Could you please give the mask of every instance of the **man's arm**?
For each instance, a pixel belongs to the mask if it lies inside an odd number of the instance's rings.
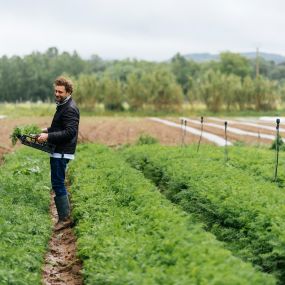
[[[41,143],[47,141],[48,139],[48,130],[47,128],[43,128],[42,131],[41,135],[40,133],[38,137],[37,136],[37,141]]]

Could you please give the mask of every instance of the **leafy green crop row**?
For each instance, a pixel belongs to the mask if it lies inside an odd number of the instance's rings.
[[[193,151],[182,148],[155,146],[141,146],[124,150],[124,156],[132,166],[144,172],[145,176],[153,180],[171,201],[179,204],[188,212],[195,213],[219,239],[226,241],[230,249],[240,256],[262,267],[267,272],[273,272],[284,284],[285,280],[285,194],[275,184],[262,180],[258,181],[256,177],[248,175],[245,171],[224,163],[220,158],[214,159],[214,153],[211,157],[199,155]]]
[[[77,223],[76,230],[79,255],[83,261],[85,284],[148,284],[172,284],[220,284],[274,284],[275,280],[270,276],[255,271],[250,264],[245,263],[233,256],[210,234],[206,232],[194,221],[193,217],[172,204],[160,194],[155,187],[139,172],[132,168],[115,153],[103,146],[89,145],[79,146],[77,158],[70,166],[69,173],[72,185],[73,215]]]
[[[249,175],[253,175],[259,178],[273,182],[274,180],[276,157],[275,151],[260,148],[246,147],[230,147],[229,150],[229,159],[227,164],[247,171]],[[223,149],[211,146],[203,147],[201,156],[206,156],[213,159],[218,160],[223,160]],[[277,183],[280,187],[284,187],[285,177],[285,165],[284,152],[279,152],[279,162],[277,179]],[[189,148],[192,153],[194,149]]]
[[[41,268],[43,263],[48,241],[51,231],[51,223],[49,215],[49,195],[48,166],[46,158],[38,153],[27,149],[22,149],[16,153],[5,156],[5,163],[0,169],[0,272],[0,284],[11,284],[15,285],[34,284],[41,284]]]
[[[260,179],[269,181],[274,182],[275,167],[276,159],[276,151],[262,148],[239,146],[234,146],[229,148],[228,149],[228,159],[224,166],[233,167],[244,170],[250,175],[255,176],[256,180],[261,180]],[[203,145],[200,149],[199,153],[197,153],[197,147],[193,145],[183,149],[183,154],[189,157],[198,157],[201,159],[208,159],[225,162],[224,148],[208,145]],[[285,161],[284,152],[279,152],[279,159],[277,181],[277,186],[283,187],[285,180]]]

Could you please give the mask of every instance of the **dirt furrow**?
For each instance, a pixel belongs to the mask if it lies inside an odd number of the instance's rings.
[[[57,232],[53,231],[51,239],[49,243],[49,248],[48,252],[45,257],[45,264],[43,269],[42,280],[42,284],[47,285],[79,285],[83,284],[83,278],[81,274],[82,265],[80,260],[76,256],[76,239],[74,234],[72,228],[67,228]],[[50,210],[53,224],[57,223],[57,213],[53,197],[51,194],[51,201]]]

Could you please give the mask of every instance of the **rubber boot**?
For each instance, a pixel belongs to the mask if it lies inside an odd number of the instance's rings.
[[[56,231],[66,228],[72,225],[72,221],[70,217],[70,204],[69,202],[68,195],[65,195],[61,196],[55,196],[54,199],[58,214],[58,221],[54,229]]]

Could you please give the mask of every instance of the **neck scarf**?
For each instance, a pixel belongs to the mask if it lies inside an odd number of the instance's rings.
[[[71,97],[71,95],[69,95],[69,96],[65,98],[62,102],[56,102],[58,101],[55,102],[58,108],[59,105],[60,106],[64,105],[66,102],[67,104],[67,102]]]

